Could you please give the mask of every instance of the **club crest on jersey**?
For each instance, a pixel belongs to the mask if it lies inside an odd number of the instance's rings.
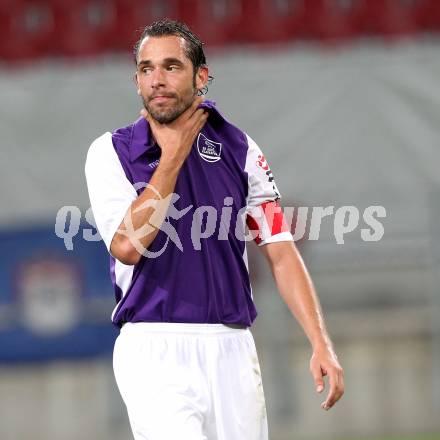
[[[218,161],[221,159],[222,143],[215,142],[209,139],[200,132],[197,139],[197,146],[199,154],[205,161],[213,163]]]

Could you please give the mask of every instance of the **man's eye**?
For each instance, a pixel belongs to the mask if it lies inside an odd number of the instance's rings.
[[[151,73],[152,69],[149,67],[145,67],[141,69],[142,73],[148,74]]]
[[[168,66],[167,70],[172,71],[178,70],[178,66],[176,65],[171,65],[169,66]]]

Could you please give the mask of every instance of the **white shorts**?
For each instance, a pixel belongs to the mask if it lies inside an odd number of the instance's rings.
[[[249,329],[234,328],[221,324],[149,323],[125,323],[115,342],[113,364],[116,381],[126,406],[134,438],[140,440],[268,440],[268,433],[265,401],[259,364],[253,337]]]

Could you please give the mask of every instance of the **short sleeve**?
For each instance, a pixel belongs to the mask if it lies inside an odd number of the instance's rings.
[[[248,175],[248,190],[247,205],[248,209],[259,206],[264,202],[277,200],[281,198],[281,196],[276,184],[271,170],[262,151],[252,138],[246,134],[248,146],[245,169]]]
[[[247,223],[248,227],[257,233],[255,240],[258,245],[262,245],[273,242],[284,241],[294,241],[290,231],[290,227],[285,221],[279,200],[281,199],[281,195],[276,184],[273,174],[263,153],[254,140],[246,134],[248,146],[245,169],[248,175],[247,218]]]
[[[126,176],[113,145],[111,133],[107,132],[92,143],[88,152],[85,167],[85,173],[90,201],[97,228],[102,237],[107,248],[110,253],[110,246],[114,235],[118,229],[127,211],[131,204],[137,197],[137,192]]]

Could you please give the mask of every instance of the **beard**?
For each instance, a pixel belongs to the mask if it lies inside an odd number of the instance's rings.
[[[195,77],[194,79],[191,93],[187,93],[187,98],[183,98],[174,93],[165,93],[162,95],[171,98],[171,102],[167,103],[164,105],[150,105],[153,98],[146,98],[142,96],[143,105],[148,112],[158,123],[163,124],[170,123],[176,119],[190,107],[194,100],[197,94],[197,90],[195,86]]]

